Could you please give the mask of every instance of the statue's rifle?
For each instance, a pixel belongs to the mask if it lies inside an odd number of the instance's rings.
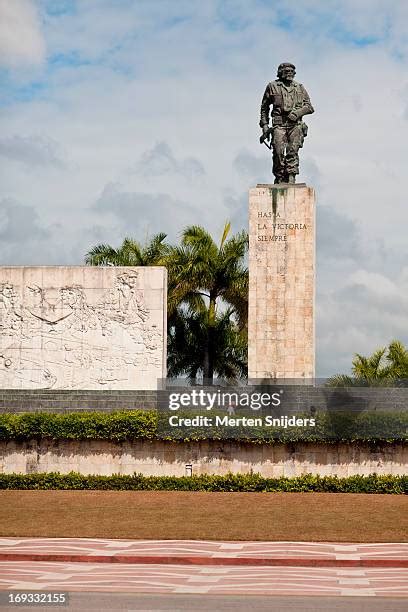
[[[260,137],[260,144],[265,144],[270,151],[272,149],[272,145],[271,144],[267,142],[271,136],[272,134],[272,127],[270,127],[267,132],[263,133]]]

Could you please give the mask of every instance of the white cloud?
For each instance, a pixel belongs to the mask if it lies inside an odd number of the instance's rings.
[[[307,118],[310,130],[301,154],[300,179],[315,187],[318,201],[317,319],[319,372],[325,374],[348,369],[354,351],[367,352],[397,336],[408,342],[405,303],[408,211],[405,198],[406,146],[408,139],[406,57],[407,46],[403,30],[408,5],[405,0],[386,2],[379,0],[344,1],[250,2],[123,2],[102,0],[77,3],[76,11],[41,14],[49,59],[40,94],[29,93],[8,106],[1,122],[1,195],[31,207],[50,234],[24,255],[46,263],[82,263],[85,252],[98,241],[119,244],[128,233],[143,241],[147,233],[168,232],[173,240],[188,223],[201,223],[217,236],[226,219],[232,219],[236,231],[247,224],[247,191],[254,183],[271,181],[269,151],[259,145],[259,105],[266,82],[274,78],[279,61],[292,60],[297,66],[297,78],[307,86],[317,113]],[[16,243],[9,247],[2,241],[1,260],[22,262]],[[62,151],[69,151],[69,164],[57,164],[65,159]],[[19,6],[33,7],[33,3],[14,3]],[[23,48],[26,38],[18,37]],[[41,9],[48,3],[38,0]]]
[[[157,142],[153,148],[145,152],[135,167],[133,171],[137,174],[147,177],[155,177],[167,174],[178,174],[191,181],[201,177],[205,174],[205,170],[201,162],[197,159],[193,157],[187,157],[180,160],[176,159],[170,146],[165,142]]]
[[[41,64],[45,58],[46,49],[45,42],[36,8],[32,0],[0,0],[0,63],[7,67],[16,67],[20,65],[32,65]]]
[[[253,180],[259,180],[264,175],[270,172],[270,163],[267,156],[264,154],[256,156],[246,149],[242,149],[237,155],[233,161],[233,165],[238,174],[249,178]]]
[[[49,230],[41,225],[38,214],[32,206],[24,205],[10,198],[5,198],[0,201],[0,237],[3,247],[3,255],[2,259],[4,263],[5,251],[19,257],[28,255],[25,250],[27,246],[32,245],[49,238],[50,234]]]
[[[318,368],[321,375],[330,375],[350,370],[353,353],[370,354],[378,347],[387,345],[394,338],[400,339],[403,343],[408,343],[408,279],[407,268],[394,266],[392,279],[386,275],[361,269],[354,270],[343,279],[337,277],[338,287],[326,291],[320,286],[317,304],[318,323],[317,328],[318,350]]]
[[[347,216],[328,206],[317,206],[316,224],[319,229],[317,236],[317,250],[321,258],[326,261],[333,260],[353,260],[354,264],[364,257],[364,250],[361,244],[361,230],[357,223]]]
[[[352,285],[359,285],[367,289],[368,291],[381,296],[386,296],[392,298],[399,296],[399,288],[397,284],[382,274],[367,271],[359,269],[352,273],[347,281]]]
[[[7,138],[0,138],[0,156],[20,162],[29,167],[45,166],[49,165],[59,167],[65,166],[64,156],[60,146],[53,139],[43,136],[29,136],[15,135]]]
[[[132,192],[126,191],[121,184],[107,184],[92,208],[97,212],[114,218],[122,233],[122,237],[131,235],[142,241],[146,240],[146,237],[164,231],[171,240],[176,240],[184,226],[195,223],[196,217],[196,211],[192,206],[180,200],[176,200],[165,193],[154,193]],[[145,211],[149,211],[148,216]]]

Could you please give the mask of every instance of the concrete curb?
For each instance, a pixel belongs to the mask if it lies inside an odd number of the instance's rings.
[[[348,567],[353,568],[360,567],[383,568],[408,568],[408,559],[346,559],[302,558],[234,557],[178,556],[167,555],[157,556],[131,555],[96,555],[44,553],[40,554],[32,553],[0,553],[0,561],[23,561],[95,563],[151,564],[222,566],[244,566],[327,567]]]

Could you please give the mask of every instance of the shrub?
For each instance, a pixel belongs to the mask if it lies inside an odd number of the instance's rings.
[[[52,490],[78,490],[183,491],[232,492],[310,492],[408,494],[408,476],[382,475],[373,474],[366,476],[359,475],[342,478],[335,476],[319,476],[308,474],[296,477],[266,478],[257,473],[217,475],[201,475],[188,477],[164,476],[144,476],[140,474],[103,476],[87,475],[71,472],[67,474],[53,473],[31,474],[0,474],[0,489],[31,490],[35,489]]]
[[[55,440],[63,439],[72,440],[109,440],[115,442],[140,439],[153,439],[157,437],[157,416],[155,411],[121,411],[108,413],[98,412],[70,413],[48,413],[0,414],[0,439],[5,441],[14,440],[19,441],[45,438]]]
[[[24,441],[32,439],[71,440],[108,440],[114,442],[142,440],[195,441],[207,439],[234,439],[250,443],[263,444],[305,442],[329,443],[344,442],[399,442],[406,441],[408,436],[408,412],[363,412],[359,413],[335,412],[327,412],[316,415],[316,427],[299,427],[284,428],[272,427],[247,428],[243,426],[232,429],[197,427],[186,430],[158,425],[158,415],[157,411],[133,410],[135,411],[98,412],[48,413],[0,414],[0,441]],[[160,413],[161,424],[165,420]]]

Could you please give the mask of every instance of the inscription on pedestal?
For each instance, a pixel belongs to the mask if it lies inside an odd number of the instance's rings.
[[[266,242],[287,241],[287,233],[281,233],[289,230],[303,230],[307,229],[307,225],[303,223],[284,223],[280,222],[280,214],[276,213],[275,215],[271,212],[258,212],[258,217],[259,221],[257,225],[257,240],[261,242]]]

